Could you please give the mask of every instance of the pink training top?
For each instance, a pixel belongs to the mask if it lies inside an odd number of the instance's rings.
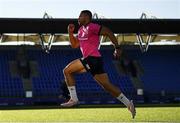
[[[78,31],[78,39],[80,42],[80,48],[84,58],[88,57],[89,56],[95,56],[100,57],[101,55],[98,49],[100,41],[99,38],[99,33],[101,26],[97,24],[91,23],[89,23],[89,24],[85,26],[81,26]]]

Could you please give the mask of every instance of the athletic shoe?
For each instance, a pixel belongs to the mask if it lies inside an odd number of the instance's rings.
[[[133,101],[131,100],[129,105],[128,108],[128,109],[131,113],[133,120],[135,118],[136,114],[136,110],[134,106]]]
[[[71,98],[68,102],[64,103],[61,104],[62,107],[73,107],[78,105],[78,100],[76,101],[72,99]]]

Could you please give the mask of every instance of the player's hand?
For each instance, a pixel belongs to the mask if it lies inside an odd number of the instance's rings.
[[[69,33],[73,33],[75,29],[75,25],[73,24],[69,24],[68,27],[68,31]]]
[[[122,49],[115,49],[114,53],[113,54],[115,59],[120,59],[120,58],[122,54]]]

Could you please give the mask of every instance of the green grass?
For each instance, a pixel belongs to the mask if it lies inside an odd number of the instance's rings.
[[[139,107],[137,109],[137,115],[135,119],[131,119],[131,115],[130,114],[127,110],[126,108],[121,108],[115,107],[117,108],[83,108],[63,109],[36,109],[16,110],[0,110],[0,122],[68,122],[118,122],[180,122],[180,107],[148,107],[143,107],[145,108]]]

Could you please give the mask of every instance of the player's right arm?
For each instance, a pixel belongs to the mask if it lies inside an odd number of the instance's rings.
[[[68,27],[68,32],[71,45],[72,48],[78,48],[79,46],[79,41],[74,35],[74,31],[75,27],[74,24],[69,24]]]

